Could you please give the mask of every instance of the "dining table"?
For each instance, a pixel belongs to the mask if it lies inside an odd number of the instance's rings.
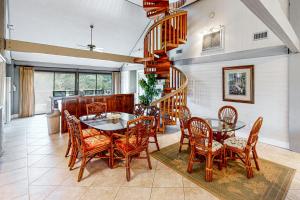
[[[80,122],[88,126],[104,132],[105,134],[110,135],[113,133],[125,133],[127,129],[127,122],[131,120],[136,119],[137,116],[132,114],[121,112],[107,112],[99,115],[91,114],[93,115],[85,115],[80,117]]]
[[[211,127],[213,132],[214,137],[214,141],[215,140],[223,144],[224,140],[228,138],[229,138],[228,132],[234,132],[243,128],[246,126],[246,123],[242,121],[238,121],[235,123],[229,123],[225,121],[219,120],[221,119],[211,118],[205,118],[205,119]]]

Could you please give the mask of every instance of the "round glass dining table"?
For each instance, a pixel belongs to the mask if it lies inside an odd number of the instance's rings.
[[[88,115],[82,116],[80,117],[80,121],[84,124],[88,126],[105,132],[109,134],[110,133],[121,133],[127,130],[127,122],[136,118],[136,115],[120,112],[108,112],[100,115]]]
[[[228,133],[231,132],[233,132],[243,128],[246,126],[246,123],[242,122],[243,121],[238,121],[234,124],[230,124],[218,119],[212,118],[206,118],[205,120],[209,123],[213,131],[214,136],[214,140],[218,141],[222,143],[223,143],[223,141],[229,137]]]

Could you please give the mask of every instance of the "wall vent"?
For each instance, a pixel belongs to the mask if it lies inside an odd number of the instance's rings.
[[[262,32],[254,33],[253,36],[253,40],[255,41],[265,39],[269,38],[268,37],[268,32],[266,31]]]
[[[178,49],[177,51],[176,49],[176,54],[180,54],[184,51],[182,49]]]

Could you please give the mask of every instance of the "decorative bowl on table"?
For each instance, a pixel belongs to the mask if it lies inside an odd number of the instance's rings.
[[[112,120],[121,118],[121,114],[119,113],[108,113],[107,116],[108,119],[112,119]]]

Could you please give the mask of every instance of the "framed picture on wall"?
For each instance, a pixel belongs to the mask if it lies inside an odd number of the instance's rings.
[[[248,66],[244,66],[226,67],[223,68],[223,101],[227,101],[245,103],[254,104],[254,68],[253,64]]]
[[[203,36],[202,51],[204,52],[217,50],[224,49],[224,28],[222,28],[220,29],[212,32]]]

